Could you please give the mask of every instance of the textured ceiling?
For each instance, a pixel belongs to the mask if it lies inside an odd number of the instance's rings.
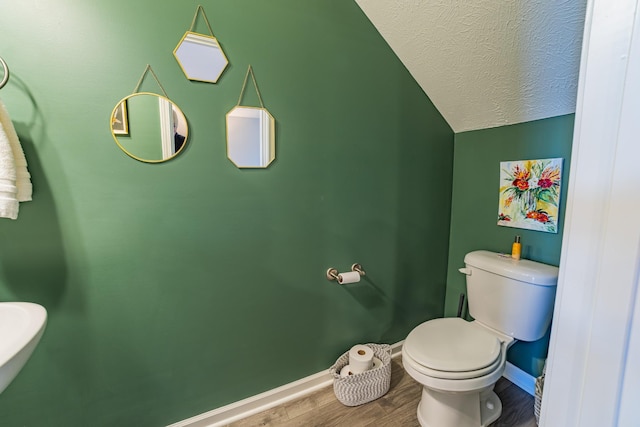
[[[541,119],[575,112],[576,95],[586,0],[542,0],[520,1],[496,0],[355,0],[401,60],[456,133]]]

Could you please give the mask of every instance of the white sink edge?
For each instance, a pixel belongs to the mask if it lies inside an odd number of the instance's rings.
[[[45,308],[35,303],[23,302],[0,302],[0,310],[7,308],[14,310],[14,312],[19,311],[28,318],[28,322],[23,325],[19,325],[21,328],[21,332],[18,337],[12,336],[8,342],[5,342],[6,348],[2,348],[2,342],[0,339],[0,393],[2,393],[20,371],[33,352],[43,334],[47,321],[47,313]]]

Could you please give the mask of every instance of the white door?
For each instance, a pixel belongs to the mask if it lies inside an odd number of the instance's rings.
[[[636,427],[640,425],[640,313],[638,298],[638,279],[640,264],[640,13],[637,0],[589,0],[588,5],[580,74],[574,138],[558,289],[544,392],[540,425],[550,427]]]

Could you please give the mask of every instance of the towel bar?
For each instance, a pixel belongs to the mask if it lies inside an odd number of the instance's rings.
[[[0,57],[0,64],[1,64],[4,71],[4,76],[2,80],[0,82],[0,89],[2,89],[6,84],[9,78],[9,69],[6,63],[2,57]]]

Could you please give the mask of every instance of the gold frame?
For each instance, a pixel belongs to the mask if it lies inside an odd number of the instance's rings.
[[[226,143],[226,150],[227,158],[239,169],[266,169],[272,164],[275,159],[275,133],[276,121],[272,114],[264,107],[257,107],[237,105],[225,115]],[[268,136],[269,140],[267,144],[269,151],[269,159],[264,165],[252,166],[239,165],[235,160],[230,157],[229,148],[229,115],[240,108],[250,110],[256,110],[263,111],[266,115],[269,122],[269,132]]]
[[[111,122],[113,123],[114,116],[121,104],[126,104],[130,98],[142,95],[151,95],[165,100],[174,107],[178,109],[184,119],[184,122],[186,126],[184,134],[184,142],[178,151],[175,152],[172,156],[156,160],[144,159],[131,153],[122,145],[118,139],[118,135],[127,136],[130,134],[119,134],[114,131],[111,124],[111,134],[119,148],[130,157],[144,163],[161,163],[173,159],[183,152],[187,143],[189,135],[189,127],[187,118],[182,109],[165,96],[150,92],[136,92],[127,96],[118,102],[111,113]]]
[[[219,41],[215,37],[190,31],[187,31],[180,40],[173,52],[173,54],[187,80],[198,81],[209,83],[216,83],[224,73],[224,72],[228,67],[229,61]],[[195,78],[189,75],[178,55],[178,51],[182,45],[189,38],[191,39],[196,38],[205,39],[207,40],[197,40],[193,41],[202,45],[207,45],[213,47],[214,43],[219,50],[221,56],[224,60],[224,65],[217,76],[214,80]]]

